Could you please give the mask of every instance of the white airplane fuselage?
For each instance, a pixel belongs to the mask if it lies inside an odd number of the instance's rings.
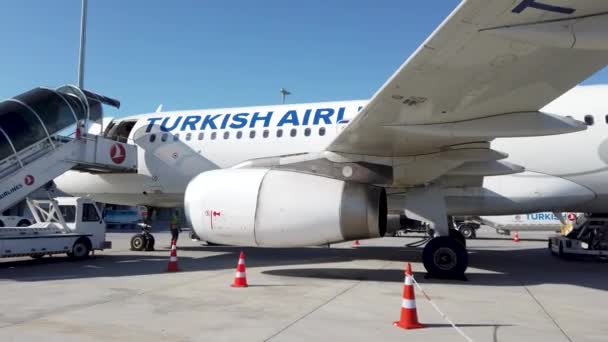
[[[185,189],[192,178],[205,171],[221,168],[229,168],[253,159],[323,151],[368,101],[345,101],[288,105],[179,111],[145,114],[115,120],[114,127],[129,124],[127,141],[138,145],[138,174],[90,174],[71,171],[55,180],[59,189],[74,195],[90,197],[100,202],[129,205],[146,205],[158,207],[177,207],[183,205]],[[446,187],[446,200],[448,214],[500,215],[549,211],[608,212],[608,110],[603,98],[608,96],[608,86],[584,86],[575,88],[542,109],[543,112],[572,117],[582,121],[589,115],[595,122],[587,130],[569,134],[539,137],[496,139],[491,143],[492,148],[509,154],[507,161],[525,167],[526,172],[510,175],[485,177],[482,186]]]

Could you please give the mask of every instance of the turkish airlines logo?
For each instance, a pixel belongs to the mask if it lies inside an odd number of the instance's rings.
[[[116,143],[111,147],[110,152],[110,157],[113,162],[117,164],[120,164],[124,162],[126,157],[126,151],[123,145]]]
[[[27,175],[24,179],[24,183],[28,186],[30,186],[34,184],[35,180],[35,178],[31,175]]]
[[[210,210],[206,210],[204,214],[210,218],[210,227],[212,230],[214,229],[213,224],[214,218],[221,217],[221,213],[220,211]]]

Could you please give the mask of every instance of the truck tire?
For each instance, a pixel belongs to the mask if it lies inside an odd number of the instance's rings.
[[[31,222],[28,220],[24,219],[20,221],[19,221],[17,225],[19,227],[27,227],[31,225]]]
[[[146,240],[143,234],[135,234],[131,239],[130,244],[131,250],[138,251],[142,251],[145,249],[146,245]]]
[[[89,257],[92,247],[92,245],[89,239],[85,237],[82,237],[75,241],[71,251],[66,254],[71,258],[75,260],[81,260],[86,259]]]

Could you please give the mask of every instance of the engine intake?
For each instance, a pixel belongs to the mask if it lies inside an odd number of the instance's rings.
[[[280,247],[311,246],[350,240],[385,236],[387,222],[386,192],[383,188],[290,171],[263,169],[224,169],[201,173],[190,182],[185,193],[185,212],[193,229],[201,239],[216,243],[238,245]]]

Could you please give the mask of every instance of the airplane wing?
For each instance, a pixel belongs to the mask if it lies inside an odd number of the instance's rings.
[[[501,161],[509,155],[490,149],[493,138],[533,136],[570,133],[586,129],[584,124],[573,119],[542,112],[543,107],[606,65],[608,59],[608,1],[592,0],[464,0],[440,26],[389,79],[349,124],[338,124],[342,130],[323,152],[318,153],[251,160],[234,167],[278,167],[374,184],[386,184],[394,188],[409,187],[439,180],[446,186],[479,186],[485,176],[512,174],[524,171],[524,167]]]
[[[326,150],[344,156],[379,156],[406,161],[413,166],[419,161],[435,174],[421,176],[425,171],[418,166],[397,176],[402,178],[402,184],[418,184],[462,165],[463,161],[492,163],[504,157],[488,151],[489,141],[497,137],[533,136],[574,132],[585,128],[577,121],[540,112],[541,108],[603,67],[608,64],[608,1],[583,0],[465,0],[374,95],[370,102],[342,131]],[[479,165],[478,170],[504,168],[506,165]],[[463,146],[482,152],[485,156],[462,152]],[[445,162],[460,159],[459,163]]]

